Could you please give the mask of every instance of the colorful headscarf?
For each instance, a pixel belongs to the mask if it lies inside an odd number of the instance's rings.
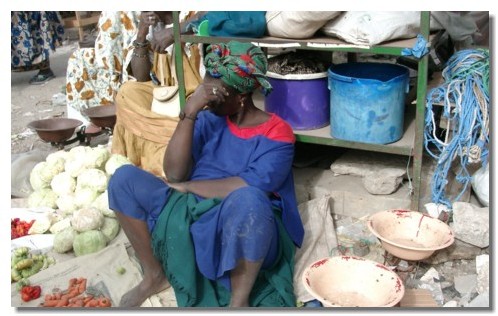
[[[207,52],[204,60],[204,64],[207,72],[214,78],[219,78],[228,85],[234,88],[241,93],[247,93],[252,92],[260,86],[266,96],[273,89],[265,74],[266,73],[268,64],[266,56],[260,48],[250,43],[244,43],[235,41],[231,41],[227,43],[213,44],[207,47]]]

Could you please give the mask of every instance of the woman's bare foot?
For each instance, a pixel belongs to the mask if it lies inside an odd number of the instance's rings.
[[[171,286],[170,284],[164,275],[158,277],[156,276],[143,279],[141,283],[140,283],[122,296],[119,306],[122,307],[140,307],[145,300],[151,296],[164,290]]]

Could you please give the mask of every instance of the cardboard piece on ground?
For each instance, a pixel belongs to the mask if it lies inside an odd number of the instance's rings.
[[[302,220],[305,231],[304,239],[301,248],[297,248],[295,255],[294,278],[293,276],[294,292],[297,300],[301,302],[307,302],[315,299],[304,287],[301,278],[305,269],[314,262],[329,256],[331,252],[338,244],[333,221],[331,214],[330,196],[329,195],[300,204],[298,207]]]
[[[400,302],[400,307],[438,307],[437,302],[433,298],[430,291],[423,289],[406,289],[404,296]]]

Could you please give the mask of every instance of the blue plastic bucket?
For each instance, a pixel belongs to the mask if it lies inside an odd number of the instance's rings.
[[[328,73],[329,77],[328,86],[330,93],[330,114],[331,136],[338,139],[368,143],[385,144],[395,142],[403,136],[403,129],[405,106],[405,97],[409,87],[409,72],[407,68],[395,64],[379,63],[344,63],[330,67]]]
[[[267,71],[267,77],[274,90],[265,98],[265,111],[276,114],[288,122],[294,130],[308,130],[320,128],[329,125],[330,112],[329,97],[329,92],[327,86],[327,72],[312,74],[297,74],[281,75]]]

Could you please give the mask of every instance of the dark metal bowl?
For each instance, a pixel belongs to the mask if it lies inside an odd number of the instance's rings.
[[[50,119],[45,119],[33,121],[28,124],[28,127],[35,130],[41,139],[47,142],[57,143],[61,143],[69,139],[74,133],[75,129],[79,126],[83,124],[80,120],[68,118],[48,118]]]
[[[107,105],[102,105],[90,108],[83,110],[83,114],[87,116],[93,124],[99,127],[113,129],[116,122],[116,108],[114,104]]]

